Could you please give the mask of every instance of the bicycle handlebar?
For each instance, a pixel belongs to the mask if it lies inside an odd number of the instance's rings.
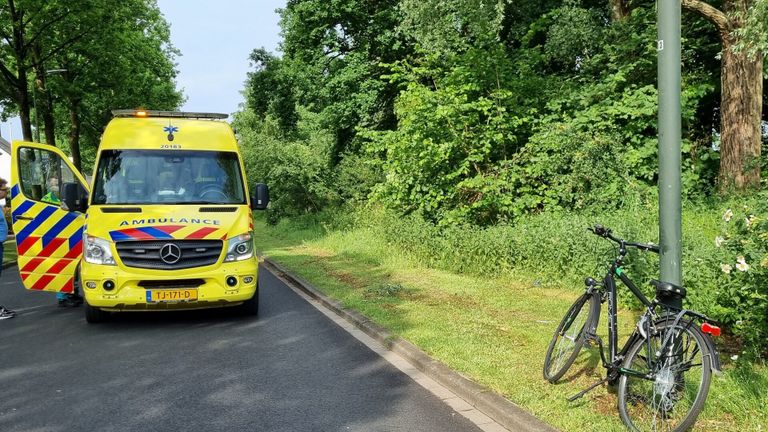
[[[601,237],[608,239],[626,247],[633,247],[637,248],[641,250],[653,252],[658,254],[660,251],[659,246],[651,244],[636,243],[632,242],[628,242],[622,239],[616,237],[612,234],[612,230],[603,226],[599,224],[597,224],[592,227],[588,228],[588,230]]]

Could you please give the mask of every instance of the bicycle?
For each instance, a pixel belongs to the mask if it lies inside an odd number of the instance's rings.
[[[596,225],[588,230],[618,245],[618,253],[601,282],[589,277],[585,279],[586,290],[570,308],[556,329],[546,353],[544,365],[544,378],[552,383],[557,382],[570,368],[584,345],[598,345],[603,368],[607,370],[605,378],[567,399],[573,402],[601,384],[618,385],[618,409],[623,422],[629,429],[637,431],[685,431],[694,424],[705,403],[710,385],[712,373],[720,374],[719,355],[712,338],[720,335],[720,329],[714,321],[697,312],[669,306],[670,299],[682,301],[686,294],[684,288],[671,283],[651,280],[657,294],[652,301],[648,300],[621,268],[629,248],[659,253],[657,245],[628,242],[614,236],[610,229]],[[642,302],[646,309],[623,347],[618,351],[616,284],[616,277]],[[602,340],[596,333],[602,304],[608,301],[608,358]]]

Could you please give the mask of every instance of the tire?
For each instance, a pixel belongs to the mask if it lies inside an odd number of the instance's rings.
[[[543,370],[543,377],[553,384],[562,377],[573,364],[585,341],[584,328],[594,331],[596,327],[600,309],[600,302],[599,293],[583,293],[569,309],[555,331],[546,353]]]
[[[622,420],[629,429],[636,431],[686,431],[694,424],[706,401],[711,379],[711,355],[703,333],[694,325],[687,321],[680,321],[675,327],[670,319],[656,323],[656,332],[647,339],[637,340],[629,349],[623,367],[635,371],[648,374],[654,379],[625,374],[620,377],[618,393],[619,409]],[[672,331],[676,342],[674,346],[662,349],[661,345]],[[661,351],[669,354],[657,355]]]
[[[259,307],[259,291],[258,284],[254,293],[253,297],[245,301],[240,307],[242,314],[248,316],[257,316]]]
[[[102,310],[98,308],[90,306],[86,301],[84,304],[85,315],[86,321],[90,324],[100,323],[106,321],[109,317],[109,313]]]

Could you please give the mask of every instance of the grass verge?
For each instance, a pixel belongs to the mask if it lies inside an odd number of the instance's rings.
[[[541,370],[545,350],[555,327],[567,308],[579,294],[580,287],[568,286],[559,281],[545,281],[533,271],[517,272],[509,270],[495,277],[462,275],[425,266],[408,251],[388,243],[373,229],[361,226],[331,231],[320,224],[283,222],[273,228],[257,218],[255,226],[258,249],[345,305],[362,313],[396,334],[412,342],[441,362],[503,395],[545,421],[564,431],[601,430],[625,430],[618,416],[616,395],[601,386],[576,403],[568,403],[566,399],[600,378],[602,373],[597,350],[584,350],[562,384],[552,386],[543,380]],[[696,430],[760,431],[768,424],[768,367],[738,361],[727,364],[725,374],[713,382],[706,408],[696,425]],[[620,317],[620,333],[628,335],[634,322],[635,311],[623,310]]]
[[[9,240],[4,242],[3,249],[3,264],[13,261],[17,261],[17,254],[15,244],[13,240]]]

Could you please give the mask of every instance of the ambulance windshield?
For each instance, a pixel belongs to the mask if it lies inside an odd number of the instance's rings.
[[[238,157],[235,152],[154,150],[105,150],[101,154],[94,182],[93,204],[245,204],[246,200]]]

